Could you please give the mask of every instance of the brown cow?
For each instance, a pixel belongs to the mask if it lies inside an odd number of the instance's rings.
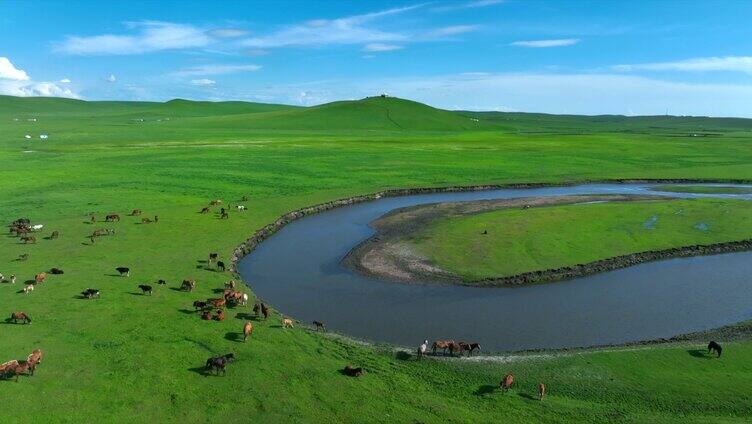
[[[504,377],[500,383],[500,386],[501,390],[506,391],[514,384],[514,378],[513,374],[509,373]]]
[[[216,313],[215,318],[218,321],[223,321],[225,318],[225,314],[223,310],[222,309],[218,309]]]
[[[115,221],[119,222],[120,220],[120,216],[117,214],[113,214],[115,213],[106,215],[105,220],[107,222],[111,222]]]
[[[41,273],[36,274],[35,278],[35,282],[38,284],[41,284],[45,282],[47,275],[45,272],[41,272]]]
[[[18,323],[18,321],[22,321],[26,324],[30,324],[32,321],[30,317],[25,313],[23,312],[17,311],[11,313],[9,321],[11,321],[15,323]]]
[[[545,395],[546,391],[546,387],[544,383],[540,383],[538,387],[539,400],[542,401]]]
[[[246,341],[248,337],[252,334],[253,330],[253,326],[251,322],[250,321],[246,321],[243,328],[244,339],[244,343]]]

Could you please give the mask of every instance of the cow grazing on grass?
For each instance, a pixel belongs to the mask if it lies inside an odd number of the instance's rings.
[[[13,323],[17,323],[21,321],[26,324],[30,324],[32,321],[30,317],[26,313],[18,311],[14,312],[12,312],[10,316],[9,321],[12,321]]]
[[[362,376],[364,372],[361,366],[356,368],[350,365],[346,365],[344,369],[343,368],[343,373],[347,376],[354,377],[358,377]]]
[[[719,359],[722,353],[722,349],[721,345],[714,341],[711,341],[708,345],[708,354],[710,354],[713,350],[716,354]]]
[[[231,353],[220,356],[208,358],[206,362],[205,368],[207,372],[211,373],[212,370],[215,370],[217,375],[219,375],[220,370],[224,376],[225,372],[226,365],[234,360],[234,355]]]
[[[546,385],[543,383],[539,383],[538,390],[538,392],[539,400],[542,401],[546,393]]]
[[[35,275],[35,280],[36,284],[42,284],[46,280],[47,274],[44,272],[42,272]]]
[[[261,311],[264,317],[264,319],[267,319],[271,312],[269,307],[267,307],[262,301],[261,306]]]
[[[99,298],[100,296],[100,292],[98,289],[88,288],[80,294],[86,299]]]
[[[208,262],[208,264],[210,264],[218,260],[218,253],[209,253]]]
[[[509,373],[501,380],[500,385],[501,390],[505,391],[506,392],[514,383],[514,378],[513,374]]]
[[[21,237],[21,239],[20,240],[25,244],[33,243],[34,245],[36,242],[36,237],[32,235],[28,235]]]
[[[34,285],[31,284],[27,284],[22,290],[24,294],[27,294],[34,290]]]
[[[130,214],[130,216],[138,216],[142,214],[142,211],[139,209],[134,209]]]
[[[315,327],[316,331],[326,331],[324,323],[319,321],[314,320],[313,322],[312,322]]]
[[[123,277],[129,277],[130,269],[127,267],[117,267],[116,270],[122,278]]]
[[[444,354],[446,354],[447,349],[449,349],[450,345],[454,343],[454,341],[452,340],[438,340],[433,342],[432,347],[432,354],[435,356],[438,349],[442,349]]]
[[[217,264],[217,270],[224,272],[225,270],[225,265],[223,261],[218,261]]]
[[[417,354],[417,355],[419,359],[426,355],[428,348],[428,340],[426,340],[418,347]]]
[[[119,222],[120,220],[120,216],[117,214],[107,214],[105,218],[105,221],[108,222]]]
[[[56,275],[60,275],[64,274],[64,272],[63,270],[59,268],[54,267],[50,269],[50,274]]]
[[[138,287],[142,292],[143,295],[147,294],[151,295],[153,293],[153,289],[152,286],[143,284],[138,286]]]
[[[196,284],[196,281],[192,279],[184,279],[181,285],[181,290],[187,291],[191,291],[195,288]]]
[[[282,327],[285,328],[293,328],[293,320],[288,318],[283,318],[282,321]]]
[[[243,341],[245,342],[250,335],[252,334],[253,330],[253,326],[251,322],[250,321],[246,321],[243,328],[243,332],[244,336]]]

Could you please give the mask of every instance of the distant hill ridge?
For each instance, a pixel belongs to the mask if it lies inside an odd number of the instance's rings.
[[[752,119],[695,117],[602,115],[596,116],[541,114],[537,113],[450,111],[436,108],[417,102],[394,97],[376,96],[359,100],[339,101],[308,107],[236,101],[213,102],[176,99],[165,102],[89,101],[60,98],[0,96],[0,116],[25,117],[32,114],[42,116],[92,118],[121,118],[125,120],[168,118],[180,118],[181,123],[212,128],[325,131],[330,130],[432,131],[496,131],[520,133],[551,132],[581,134],[596,132],[677,133],[701,136],[712,136],[716,133],[743,131],[752,131]]]

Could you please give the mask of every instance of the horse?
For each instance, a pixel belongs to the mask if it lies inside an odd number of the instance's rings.
[[[546,386],[543,382],[539,383],[538,390],[539,400],[542,401],[545,395],[546,391]]]
[[[31,354],[27,356],[26,364],[29,364],[30,375],[34,376],[35,369],[37,365],[41,363],[43,356],[43,352],[39,349],[35,349]]]
[[[64,274],[64,272],[63,270],[59,268],[54,267],[49,270],[50,274],[56,275],[60,275]]]
[[[220,215],[220,219],[228,219],[229,217],[229,215],[226,210],[223,210]]]
[[[223,272],[225,271],[225,265],[223,261],[217,261],[217,269]]]
[[[212,357],[207,359],[205,367],[208,372],[210,373],[212,369],[216,370],[216,374],[218,375],[221,370],[224,376],[225,372],[226,365],[234,360],[234,354],[227,354],[222,356]]]
[[[204,320],[210,320],[212,319],[212,315],[210,310],[207,309],[202,312],[201,317]]]
[[[202,310],[206,308],[207,306],[207,302],[197,300],[193,302],[193,307],[197,310]]]
[[[134,209],[130,214],[130,216],[138,216],[142,214],[142,211],[139,209]]]
[[[714,341],[710,341],[708,345],[708,354],[712,353],[711,352],[711,351],[715,351],[717,355],[718,359],[720,357],[722,353],[722,349],[721,345]]]
[[[160,285],[165,285],[167,284],[165,280],[163,279],[159,279],[158,281],[157,279],[157,284]]]
[[[432,347],[432,355],[436,355],[437,348],[438,349],[442,349],[444,354],[446,354],[447,349],[449,348],[450,344],[452,344],[455,342],[452,340],[438,340],[433,342]]]
[[[15,381],[18,382],[20,375],[29,373],[31,366],[28,362],[23,362],[18,364],[14,367],[13,368],[9,368],[9,375],[10,373],[12,377],[14,374],[16,378]]]
[[[450,356],[454,356],[454,353],[457,352],[461,357],[464,350],[463,344],[452,341],[451,341],[447,347],[449,352]]]
[[[261,306],[261,311],[264,317],[264,319],[267,319],[270,313],[270,308],[268,308],[262,301]]]
[[[250,321],[246,321],[243,328],[243,332],[244,336],[243,341],[245,342],[250,335],[252,334],[253,330],[253,326],[251,322]]]
[[[362,376],[364,371],[363,371],[362,367],[359,367],[355,368],[347,364],[343,370],[343,373],[347,376],[354,377],[358,377]]]
[[[107,214],[105,218],[105,221],[108,222],[112,222],[116,221],[119,222],[120,220],[120,216],[117,214],[111,213],[113,214]]]
[[[42,272],[35,275],[35,280],[36,284],[42,284],[46,280],[47,274],[44,272]]]
[[[18,361],[16,360],[11,360],[1,364],[0,365],[0,378],[4,378],[8,375],[14,373],[15,368],[19,365]]]
[[[195,288],[196,284],[196,281],[192,279],[185,279],[184,281],[183,279],[181,286],[181,290],[187,291],[191,291]]]
[[[127,267],[117,267],[116,270],[119,273],[121,277],[129,277],[129,275],[130,269]]]
[[[255,303],[253,309],[253,311],[256,317],[258,317],[260,312],[260,305],[257,303]]]
[[[30,324],[32,321],[30,317],[30,316],[23,312],[17,311],[11,313],[9,320],[15,323],[18,323],[18,321],[22,321],[26,324]]]
[[[459,342],[463,349],[463,351],[467,351],[468,352],[468,356],[471,356],[473,351],[476,350],[480,350],[481,348],[480,344],[475,342],[470,343],[466,342]]]
[[[293,320],[288,318],[283,318],[282,321],[282,327],[285,328],[293,328]]]
[[[209,211],[210,213],[210,207],[206,206],[208,207],[203,207],[199,213],[204,214],[208,213]]]
[[[509,373],[504,377],[500,383],[500,389],[506,392],[514,383],[514,378],[513,374]]]
[[[426,355],[428,347],[428,340],[426,340],[418,347],[417,354],[417,355],[419,359]]]
[[[220,308],[226,305],[226,300],[224,299],[208,299],[207,302],[212,304],[215,308]]]
[[[326,331],[325,326],[323,322],[313,320],[315,321],[312,322],[315,327],[316,331],[322,330],[320,331]]]
[[[147,294],[151,295],[153,292],[153,288],[151,287],[153,286],[141,284],[143,285],[139,285],[138,288],[141,289],[142,293],[143,294]]]

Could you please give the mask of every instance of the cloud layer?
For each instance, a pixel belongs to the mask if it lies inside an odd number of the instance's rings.
[[[77,94],[68,88],[59,86],[51,82],[34,82],[24,70],[19,69],[6,57],[0,57],[0,94],[25,97],[34,96],[79,98]]]
[[[727,56],[725,57],[716,57],[698,58],[669,62],[664,62],[613,66],[614,70],[627,72],[640,70],[655,71],[707,72],[720,71],[752,73],[752,57],[748,56]]]
[[[570,46],[576,44],[580,42],[580,40],[575,38],[568,38],[564,39],[552,39],[538,40],[516,41],[509,44],[513,46],[533,48],[546,48],[557,47]]]

